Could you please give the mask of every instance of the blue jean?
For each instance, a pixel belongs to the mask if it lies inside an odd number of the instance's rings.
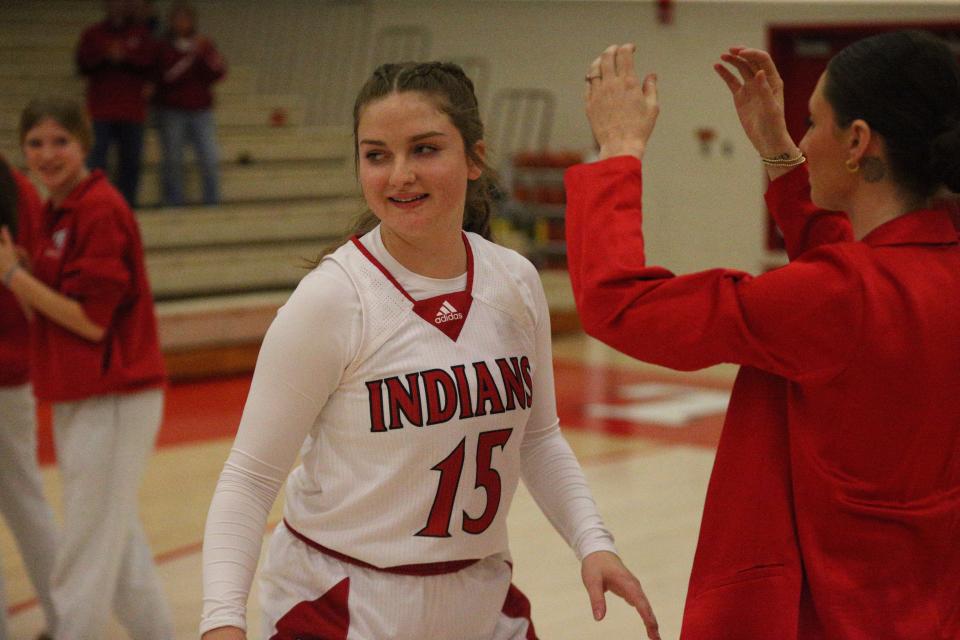
[[[132,208],[137,206],[137,196],[140,177],[144,130],[143,123],[130,121],[93,120],[94,144],[87,159],[88,167],[106,169],[110,144],[115,140],[118,146],[118,164],[114,183]]]
[[[220,200],[219,173],[219,156],[215,133],[215,124],[212,110],[196,111],[162,108],[158,112],[158,120],[163,150],[163,156],[161,168],[164,203],[169,206],[181,206],[185,204],[184,183],[184,148],[187,141],[192,144],[202,180],[202,194],[204,204],[217,204]]]

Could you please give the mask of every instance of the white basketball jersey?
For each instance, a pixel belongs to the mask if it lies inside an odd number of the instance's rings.
[[[362,311],[362,335],[358,352],[324,406],[304,446],[302,461],[287,481],[285,517],[293,528],[321,545],[379,567],[486,557],[507,550],[506,517],[520,476],[520,446],[534,397],[533,381],[539,367],[551,364],[536,362],[535,333],[537,308],[530,287],[540,285],[537,273],[527,260],[474,234],[466,234],[474,268],[467,278],[470,297],[450,295],[432,301],[429,312],[422,311],[358,243],[347,243],[328,257],[345,271],[359,295]],[[456,339],[443,326],[463,321]]]

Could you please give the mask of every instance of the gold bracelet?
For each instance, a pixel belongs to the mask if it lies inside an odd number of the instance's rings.
[[[792,158],[786,153],[771,157],[760,157],[764,165],[777,167],[792,167],[797,166],[806,162],[806,159],[802,152],[797,156]]]
[[[2,280],[3,284],[8,287],[15,273],[23,267],[18,263],[16,263],[3,275]]]

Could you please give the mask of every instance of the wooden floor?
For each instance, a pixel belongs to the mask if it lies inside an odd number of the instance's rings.
[[[602,513],[617,540],[618,549],[628,566],[639,576],[659,618],[664,638],[677,637],[708,476],[733,373],[732,369],[720,367],[693,375],[680,375],[637,363],[577,334],[555,341],[558,405],[565,434],[581,460]],[[195,639],[201,603],[200,548],[206,511],[219,472],[230,446],[248,382],[245,378],[177,385],[169,390],[167,411],[157,450],[149,465],[141,494],[142,515],[176,621],[177,640]],[[612,597],[607,620],[595,624],[574,557],[521,486],[509,517],[516,583],[531,599],[538,635],[545,640],[643,638],[642,627],[636,613]],[[11,638],[32,640],[44,624],[8,529],[0,522],[0,549],[7,589],[6,600]],[[55,510],[60,508],[57,468],[46,464],[43,477]],[[42,430],[41,459],[50,460],[49,436]],[[250,610],[251,630],[259,629],[255,593]],[[107,636],[110,640],[128,637],[117,624]],[[271,515],[271,526],[279,520],[279,503]]]

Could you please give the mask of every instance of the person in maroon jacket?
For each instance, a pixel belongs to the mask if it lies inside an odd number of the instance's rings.
[[[715,68],[730,89],[743,127],[772,177],[766,200],[784,234],[791,263],[758,277],[722,268],[683,276],[646,264],[641,210],[641,162],[659,110],[654,75],[641,82],[633,71],[632,46],[610,47],[588,72],[587,110],[602,161],[567,171],[567,234],[570,274],[580,316],[588,333],[637,358],[686,371],[726,361],[743,365],[735,383],[708,491],[684,615],[681,638],[804,639],[960,638],[960,360],[960,242],[948,212],[929,203],[940,190],[960,191],[960,67],[947,45],[926,33],[905,30],[872,37],[849,46],[833,58],[809,100],[810,128],[798,146],[789,136],[783,117],[783,82],[766,52],[736,47],[722,57],[739,75],[719,63]]]
[[[49,191],[38,237],[32,248],[32,272],[20,264],[9,230],[0,230],[0,272],[4,286],[33,312],[29,360],[36,397],[52,404],[55,445],[63,482],[64,530],[53,569],[53,599],[58,619],[57,640],[102,638],[112,608],[135,639],[168,640],[173,637],[171,616],[159,584],[137,510],[137,489],[161,421],[165,375],[158,342],[156,321],[139,231],[130,207],[99,170],[89,171],[83,163],[92,135],[83,109],[77,102],[49,99],[32,101],[21,116],[20,138],[28,167]]]
[[[195,9],[188,2],[175,2],[168,13],[169,30],[161,45],[159,60],[160,73],[156,97],[158,120],[163,148],[162,179],[164,203],[171,207],[185,204],[183,154],[186,141],[192,144],[202,179],[202,195],[204,204],[217,204],[220,200],[219,173],[219,156],[215,132],[212,86],[224,77],[226,70],[225,61],[209,38],[197,32]]]
[[[94,141],[88,160],[88,167],[106,169],[110,146],[116,140],[118,151],[116,185],[131,207],[136,207],[141,168],[141,159],[148,98],[151,92],[158,51],[158,43],[152,36],[148,27],[134,17],[134,6],[131,0],[105,0],[107,19],[86,29],[82,34],[76,49],[76,61],[79,72],[87,78],[87,107],[93,121]]]
[[[50,591],[50,585],[57,534],[52,512],[45,497],[37,457],[37,431],[35,406],[29,383],[27,319],[19,299],[4,287],[0,287],[0,511],[14,536],[35,591],[42,606],[48,630],[52,633],[56,627],[56,618]],[[20,262],[24,262],[36,235],[35,226],[40,209],[40,201],[32,184],[0,155],[0,225],[17,238]],[[0,571],[0,638],[7,638],[2,575]],[[38,640],[51,637],[44,633]]]

